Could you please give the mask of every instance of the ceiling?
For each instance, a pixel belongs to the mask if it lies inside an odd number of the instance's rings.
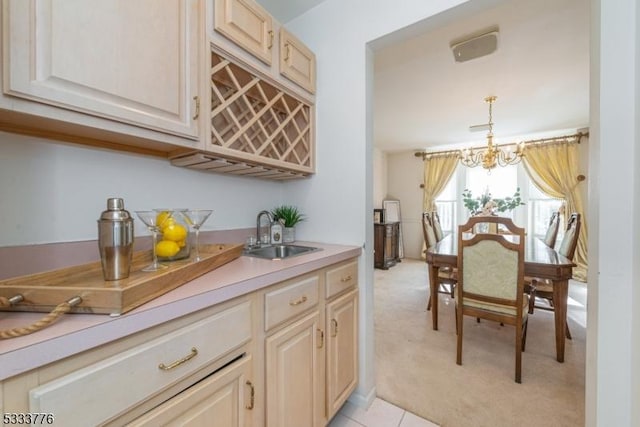
[[[483,98],[492,95],[498,96],[493,108],[495,142],[504,143],[572,133],[589,125],[589,0],[529,0],[489,1],[473,0],[374,43],[374,145],[383,151],[438,150],[485,143],[486,132],[469,132],[469,126],[488,122],[488,107]],[[461,63],[455,62],[450,46],[451,41],[493,26],[499,26],[498,47],[495,53]],[[285,22],[319,4],[323,0],[257,0],[281,22]]]

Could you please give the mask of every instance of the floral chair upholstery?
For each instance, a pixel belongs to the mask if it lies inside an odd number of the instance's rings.
[[[521,353],[525,350],[528,313],[528,297],[524,292],[524,248],[525,244],[524,229],[516,226],[509,218],[490,216],[472,218],[465,224],[458,227],[458,277],[456,305],[457,364],[462,365],[463,321],[464,315],[515,326],[516,342],[515,381],[520,384],[522,358]],[[484,233],[471,233],[480,222],[504,226],[509,231],[508,235]]]

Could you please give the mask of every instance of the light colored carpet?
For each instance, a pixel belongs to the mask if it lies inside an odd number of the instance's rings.
[[[570,281],[569,324],[573,340],[566,340],[564,364],[556,362],[553,313],[539,309],[529,317],[528,336],[522,364],[522,385],[514,382],[515,365],[514,328],[483,320],[480,324],[465,315],[462,366],[456,365],[456,344],[454,304],[447,295],[439,294],[439,331],[432,330],[431,312],[426,310],[428,287],[427,265],[422,261],[405,259],[389,270],[375,270],[375,294],[376,388],[379,397],[444,427],[557,426],[584,426],[585,342],[586,284]]]

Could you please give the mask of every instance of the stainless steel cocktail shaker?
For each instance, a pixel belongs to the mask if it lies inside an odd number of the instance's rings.
[[[133,252],[134,232],[134,221],[128,211],[124,210],[124,202],[122,198],[109,198],[107,201],[107,210],[102,213],[98,223],[98,242],[102,266],[103,274],[105,280],[120,280],[128,277],[130,273],[131,261]]]

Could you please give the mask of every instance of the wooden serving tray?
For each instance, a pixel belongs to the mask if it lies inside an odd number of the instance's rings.
[[[81,296],[82,302],[72,308],[71,312],[80,313],[109,314],[122,314],[180,286],[237,258],[242,254],[244,244],[210,244],[200,246],[201,261],[195,263],[190,259],[167,262],[162,262],[169,268],[153,272],[142,272],[143,268],[152,262],[151,250],[134,252],[130,276],[125,279],[114,281],[104,281],[100,261],[77,266],[12,278],[0,281],[0,296],[10,298],[19,294],[24,297],[24,301],[14,306],[6,307],[0,306],[0,310],[9,311],[49,312],[58,305],[76,296]]]

